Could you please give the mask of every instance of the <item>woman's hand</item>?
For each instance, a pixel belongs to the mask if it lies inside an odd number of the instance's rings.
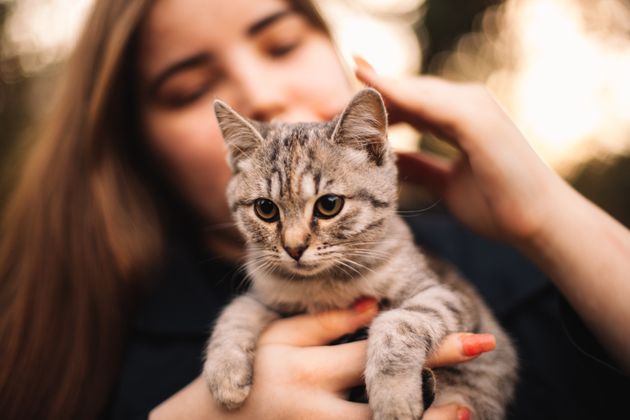
[[[425,185],[443,198],[451,211],[459,220],[478,233],[506,241],[520,249],[549,276],[593,332],[626,370],[630,373],[630,342],[626,339],[630,326],[630,307],[626,304],[630,291],[629,271],[630,231],[575,191],[541,161],[507,115],[484,88],[476,85],[458,84],[431,77],[418,77],[402,79],[390,79],[378,76],[366,62],[358,58],[356,73],[360,80],[378,89],[385,97],[392,121],[406,121],[418,128],[429,130],[449,140],[462,152],[460,158],[453,163],[442,161],[424,154],[400,154],[399,161],[400,170],[408,179]]]
[[[151,413],[151,419],[287,419],[302,418],[325,419],[369,419],[371,415],[368,405],[343,400],[347,389],[363,383],[367,349],[366,340],[333,346],[326,344],[369,323],[379,310],[375,301],[367,300],[357,304],[353,309],[332,311],[316,315],[302,315],[275,321],[260,337],[255,360],[255,378],[249,397],[241,408],[232,412],[225,411],[213,401],[205,383],[199,378],[157,407]],[[445,339],[440,349],[427,363],[428,367],[443,366],[468,361],[487,351],[494,349],[494,337],[486,334],[452,334]],[[431,407],[423,417],[430,420],[455,420],[466,419],[471,415],[467,408],[454,405]]]
[[[510,119],[488,91],[480,85],[454,83],[433,77],[420,77],[393,79],[378,76],[365,60],[356,57],[357,67],[356,74],[359,79],[379,90],[386,101],[392,122],[405,121],[421,130],[428,130],[448,140],[463,153],[454,163],[425,154],[405,153],[399,155],[399,167],[407,180],[423,184],[444,199],[449,209],[459,220],[478,233],[517,244],[530,239],[540,231],[558,191],[567,188],[566,184],[542,162]]]

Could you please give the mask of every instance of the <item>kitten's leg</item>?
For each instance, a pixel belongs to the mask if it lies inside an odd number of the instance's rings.
[[[422,400],[422,385],[421,370],[428,355],[437,348],[442,340],[449,332],[456,331],[462,322],[460,312],[454,308],[463,308],[467,306],[462,302],[463,298],[441,284],[427,286],[424,291],[405,301],[401,307],[384,312],[373,321],[370,329],[368,341],[368,356],[365,374],[370,406],[373,412],[375,420],[408,419],[420,419],[424,411]]]
[[[253,378],[253,366],[255,349],[260,333],[272,321],[279,316],[249,295],[244,295],[236,299],[226,307],[218,319],[206,350],[206,358],[203,370],[203,375],[215,400],[228,409],[238,408],[245,400],[249,393]]]
[[[506,418],[506,407],[512,398],[517,378],[517,357],[516,352],[509,338],[503,331],[487,309],[482,308],[481,331],[494,334],[497,344],[496,349],[466,363],[434,369],[437,385],[435,404],[440,405],[454,403],[470,407],[473,411],[473,418],[481,420],[497,420]]]
[[[479,332],[492,333],[496,339],[496,349],[466,363],[434,369],[437,385],[435,405],[454,403],[467,406],[473,409],[473,418],[483,420],[496,420],[505,418],[505,410],[512,397],[517,379],[518,361],[516,351],[508,336],[502,329],[489,309],[478,294],[453,267],[439,260],[431,260],[431,266],[443,282],[461,298],[462,305],[451,305],[452,311],[459,312],[458,318],[461,322],[455,330],[465,332]]]

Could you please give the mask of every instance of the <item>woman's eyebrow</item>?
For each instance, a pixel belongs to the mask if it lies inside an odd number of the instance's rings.
[[[247,31],[247,36],[252,37],[259,33],[274,23],[283,18],[287,16],[291,15],[295,13],[295,11],[289,8],[272,13],[250,25]]]
[[[158,74],[150,85],[148,91],[150,95],[154,95],[167,80],[175,74],[181,71],[209,64],[214,60],[214,56],[209,53],[203,52],[180,60],[168,66]],[[253,37],[278,21],[288,16],[295,14],[294,9],[286,8],[270,14],[255,22],[248,27],[246,33],[248,37]]]
[[[181,71],[209,64],[215,59],[211,54],[206,52],[202,52],[182,59],[171,64],[159,73],[149,87],[149,93],[152,95],[156,93],[164,82],[177,73]]]

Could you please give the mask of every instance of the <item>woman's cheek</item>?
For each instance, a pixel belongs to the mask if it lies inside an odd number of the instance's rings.
[[[211,220],[223,219],[227,206],[225,202],[225,188],[230,176],[230,171],[225,158],[226,149],[212,110],[211,104],[197,104],[184,110],[152,113],[147,120],[147,133],[151,147],[161,163],[166,176],[185,197],[191,205]]]

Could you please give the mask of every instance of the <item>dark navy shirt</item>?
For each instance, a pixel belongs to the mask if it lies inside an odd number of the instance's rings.
[[[415,234],[417,242],[436,254],[454,263],[477,287],[515,342],[520,358],[520,376],[515,399],[509,411],[509,419],[576,419],[619,418],[630,394],[630,381],[612,366],[606,355],[552,285],[535,267],[510,248],[480,238],[470,233],[446,214],[437,212],[407,219]],[[241,279],[234,268],[198,251],[184,241],[175,241],[154,288],[139,309],[128,340],[120,377],[107,412],[107,417],[118,419],[145,418],[150,410],[196,378],[201,372],[203,350],[214,319],[235,294]]]

